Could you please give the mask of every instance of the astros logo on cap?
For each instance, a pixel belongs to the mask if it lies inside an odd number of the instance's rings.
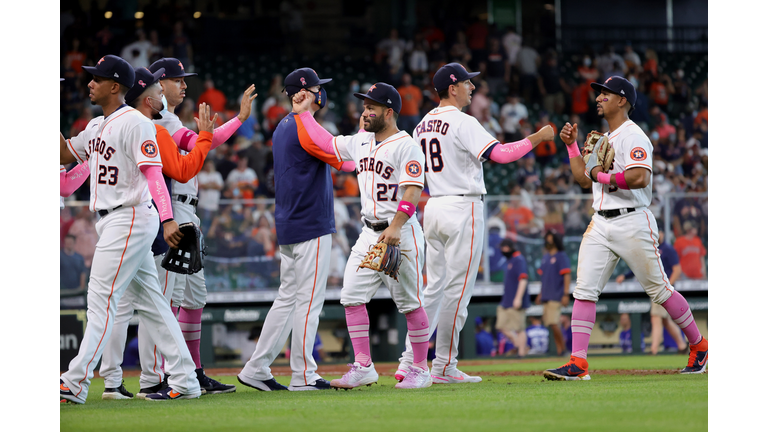
[[[645,160],[647,155],[644,149],[640,147],[637,147],[632,149],[630,153],[630,157],[634,160],[636,161],[640,161]]]
[[[376,87],[375,83],[374,85],[371,86],[368,91],[369,93],[375,89]]]
[[[408,175],[412,177],[417,177],[421,175],[421,166],[419,162],[414,160],[409,162],[406,165],[406,170]]]
[[[612,78],[613,77],[608,77],[610,78],[606,79],[605,83],[609,82]]]
[[[454,83],[455,81],[456,83],[457,79],[454,75],[455,74],[451,74],[450,77]]]
[[[179,64],[178,64],[182,71],[184,71],[184,68],[182,63],[180,61]]]
[[[146,140],[141,146],[141,150],[144,155],[151,158],[156,156],[157,154],[157,147],[155,143],[151,140]]]
[[[97,65],[101,64],[104,60],[104,57],[102,57],[97,63]]]
[[[307,85],[304,77],[300,77],[300,82],[303,83],[301,84],[305,86]]]

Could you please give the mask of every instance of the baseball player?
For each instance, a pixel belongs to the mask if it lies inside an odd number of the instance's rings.
[[[589,380],[587,356],[588,343],[595,321],[597,300],[620,258],[625,261],[653,302],[661,305],[681,328],[691,343],[689,361],[681,373],[701,373],[705,371],[708,359],[708,343],[699,332],[687,302],[679,292],[675,291],[663,267],[659,251],[659,231],[653,213],[646,208],[651,203],[652,180],[652,144],[639,126],[628,118],[636,100],[635,87],[623,77],[608,77],[604,84],[592,83],[592,87],[597,93],[597,114],[608,122],[609,131],[606,137],[616,154],[607,173],[597,166],[597,145],[586,164],[575,142],[578,132],[577,124],[566,123],[559,135],[568,148],[571,170],[577,183],[583,188],[592,187],[595,212],[581,242],[572,316],[573,350],[570,361],[561,367],[545,371],[544,377],[554,380]]]
[[[424,183],[424,155],[408,133],[397,129],[397,118],[402,105],[401,97],[395,88],[388,84],[379,82],[371,86],[367,93],[354,93],[356,97],[363,100],[364,111],[362,115],[364,130],[354,135],[334,137],[319,125],[308,111],[303,112],[299,117],[310,138],[326,152],[333,152],[338,161],[354,161],[358,169],[358,180],[361,196],[363,230],[351,252],[346,266],[340,300],[345,309],[346,320],[355,354],[355,361],[344,376],[331,382],[333,388],[353,388],[374,383],[379,379],[371,358],[369,338],[369,319],[366,305],[383,282],[387,286],[399,311],[406,316],[409,340],[414,348],[414,362],[396,388],[425,388],[433,385],[427,363],[427,354],[429,342],[428,319],[421,300],[423,278],[420,274],[424,264],[424,236],[415,213]],[[407,258],[402,258],[397,280],[377,271],[359,266],[369,250],[379,242],[400,246]]]
[[[531,303],[527,287],[528,278],[527,271],[527,262],[521,252],[517,251],[512,239],[506,238],[500,244],[501,252],[507,259],[504,281],[504,292],[500,303],[497,308],[497,314],[496,329],[518,348],[519,357],[526,357],[528,350],[526,332],[526,310],[530,307]]]
[[[425,154],[425,175],[431,197],[425,207],[423,223],[426,239],[427,284],[424,289],[423,306],[427,313],[431,334],[437,326],[436,356],[432,364],[433,383],[457,383],[480,382],[481,378],[468,375],[457,369],[459,335],[467,316],[467,307],[473,291],[481,256],[484,225],[482,195],[486,193],[483,176],[482,162],[489,159],[499,163],[511,163],[530,151],[541,142],[554,139],[554,132],[549,125],[521,141],[501,145],[475,118],[460,111],[471,103],[471,94],[475,87],[470,80],[479,73],[470,73],[459,63],[449,63],[438,70],[433,79],[433,84],[440,97],[440,105],[428,113],[414,130],[412,136]],[[396,377],[399,381],[405,377],[414,360],[411,344],[406,339],[406,350],[401,358]]]
[[[342,169],[342,163],[322,151],[308,136],[299,118],[301,110],[295,101],[291,112],[280,121],[273,135],[275,198],[275,225],[281,260],[280,274],[281,282],[278,295],[268,313],[253,355],[238,375],[238,382],[261,391],[289,390],[300,391],[329,389],[331,384],[316,372],[317,366],[312,354],[321,309],[324,301],[331,256],[331,235],[336,232],[333,205],[332,185],[329,165]],[[298,93],[313,99],[309,109],[313,113],[324,107],[327,101],[326,92],[321,86],[332,79],[321,79],[311,68],[300,68],[287,75],[284,84],[288,97],[293,98]],[[289,388],[276,382],[269,367],[283,348],[291,332],[290,364],[293,372]],[[354,164],[348,163],[345,170],[354,171]]]
[[[162,220],[165,240],[174,247],[180,239],[178,225],[174,220],[167,189],[162,179],[161,169],[162,165],[155,137],[156,132],[151,122],[134,109],[124,104],[125,95],[134,84],[135,71],[126,61],[116,56],[108,55],[99,60],[96,66],[83,68],[94,76],[89,85],[91,102],[102,107],[104,115],[91,120],[84,131],[69,140],[60,139],[60,165],[77,161],[90,166],[91,211],[98,212],[101,217],[96,226],[99,237],[94,256],[88,289],[87,324],[79,351],[60,380],[60,400],[81,404],[85,402],[93,372],[110,337],[117,305],[123,296],[130,297],[139,314],[140,325],[145,326],[166,357],[170,385],[164,393],[156,393],[149,396],[153,400],[197,398],[201,392],[194,371],[194,364],[184,341],[181,330],[161,292],[150,248]],[[151,199],[157,203],[160,219]]]
[[[206,302],[206,291],[204,270],[191,275],[176,274],[172,295],[172,307],[178,311],[178,317],[190,352],[194,360],[202,388],[208,393],[235,392],[235,386],[220,383],[205,376],[203,366],[200,360],[200,343],[202,312]],[[163,58],[153,63],[148,69],[154,74],[162,68],[166,70],[159,81],[162,88],[163,99],[168,107],[160,112],[161,119],[154,119],[155,124],[163,126],[184,154],[194,148],[197,137],[196,133],[184,127],[174,111],[183,101],[187,87],[184,78],[198,74],[185,72],[183,65],[177,58]],[[199,226],[200,220],[196,214],[198,183],[196,174],[192,179],[186,182],[172,181],[172,204],[174,212],[179,223],[192,222]],[[223,125],[213,131],[211,150],[227,141],[250,115],[252,103],[258,94],[253,94],[256,86],[252,85],[243,93],[240,114]]]
[[[162,171],[165,177],[166,187],[170,188],[170,179],[182,182],[190,181],[200,170],[211,146],[213,127],[216,117],[210,118],[210,107],[202,103],[199,110],[198,128],[201,132],[194,147],[188,155],[181,155],[167,130],[161,126],[156,124],[158,150],[163,162]],[[134,396],[124,388],[122,381],[122,363],[129,321],[133,315],[134,307],[125,296],[118,305],[112,335],[104,351],[100,373],[105,380],[105,389],[102,395],[102,399],[127,399]],[[126,101],[148,119],[158,116],[163,107],[161,100],[161,87],[158,81],[164,72],[162,68],[153,74],[146,68],[135,68],[135,84],[126,96]],[[144,326],[140,326],[138,331],[140,359],[142,370],[140,378],[140,390],[136,397],[143,399],[148,395],[164,389],[167,385],[163,379],[161,354]],[[161,264],[168,247],[160,230],[152,244],[152,250],[161,288],[169,308],[176,274],[163,268]],[[199,369],[197,373],[203,395],[235,391],[235,386],[222,384],[205,376],[201,379]]]

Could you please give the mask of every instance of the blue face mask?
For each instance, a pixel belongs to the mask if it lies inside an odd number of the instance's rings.
[[[322,86],[317,92],[312,92],[315,96],[315,98],[314,102],[318,105],[319,105],[321,109],[325,107],[327,102],[327,93]]]

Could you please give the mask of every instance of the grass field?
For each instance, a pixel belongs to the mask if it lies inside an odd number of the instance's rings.
[[[153,402],[141,400],[102,401],[103,379],[93,380],[86,405],[62,404],[60,411],[60,431],[185,431],[208,430],[236,431],[245,430],[274,431],[297,430],[311,432],[352,430],[359,431],[412,431],[416,430],[449,431],[521,430],[552,431],[670,431],[707,430],[708,375],[679,375],[671,372],[684,366],[688,356],[669,356],[590,356],[591,381],[563,382],[547,381],[537,372],[564,364],[563,359],[473,361],[459,367],[466,372],[482,375],[484,381],[476,384],[437,385],[421,390],[395,390],[393,374],[397,364],[377,364],[381,376],[378,385],[347,391],[297,392],[260,392],[239,384],[234,376],[214,376],[224,382],[238,385],[236,393],[204,396],[196,400]],[[127,378],[125,383],[128,390],[135,393],[138,389],[138,378]],[[290,377],[278,375],[277,380],[287,386]],[[323,374],[328,381],[340,375]]]

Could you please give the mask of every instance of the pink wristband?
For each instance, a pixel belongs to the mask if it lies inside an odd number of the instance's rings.
[[[569,158],[573,158],[579,156],[581,156],[581,153],[579,149],[578,144],[574,141],[575,142],[570,145],[566,145],[566,146],[568,153]]]
[[[611,175],[611,174],[601,172],[597,174],[597,181],[602,184],[610,185]]]
[[[405,201],[401,201],[400,200],[399,205],[397,210],[403,212],[408,215],[409,219],[415,212],[416,208],[416,206],[409,202]]]
[[[625,176],[625,172],[623,171],[621,172],[616,174],[616,180],[617,186],[621,189],[628,190],[630,189],[626,181]]]

